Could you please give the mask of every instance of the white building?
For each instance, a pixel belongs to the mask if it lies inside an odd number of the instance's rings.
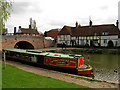
[[[76,26],[75,27],[65,26],[62,28],[58,35],[58,45],[61,44],[65,43],[68,46],[83,46],[87,45],[91,46],[95,45],[93,46],[103,46],[105,47],[109,45],[109,43],[113,43],[113,46],[120,46],[120,43],[119,38],[120,38],[119,34],[119,30],[117,26],[117,25],[115,26],[114,24],[98,25],[92,25],[92,21],[90,19],[89,26],[82,26],[78,25],[77,21],[76,24]],[[119,22],[115,23],[117,24]]]
[[[120,1],[118,3],[118,22],[120,22]],[[120,23],[119,24],[119,30],[120,28]]]
[[[118,25],[119,31],[120,29],[120,0],[118,3],[118,23],[119,21]],[[119,34],[119,38],[118,41],[120,45],[120,32]]]

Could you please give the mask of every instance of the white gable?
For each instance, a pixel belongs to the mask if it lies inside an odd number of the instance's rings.
[[[19,28],[17,33],[22,33],[22,32]]]

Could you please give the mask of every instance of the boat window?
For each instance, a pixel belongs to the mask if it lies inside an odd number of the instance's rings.
[[[48,63],[48,59],[46,59],[46,63]]]
[[[67,62],[65,62],[65,64],[70,64]]]
[[[70,54],[69,56],[70,56],[74,57],[75,55]]]

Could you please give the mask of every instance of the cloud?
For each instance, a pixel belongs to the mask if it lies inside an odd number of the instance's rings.
[[[40,8],[38,3],[36,2],[14,2],[13,5],[13,10],[12,14],[16,14],[19,15],[29,13],[27,14],[34,13],[41,13],[42,11],[42,9]]]
[[[98,8],[102,10],[106,10],[110,7],[106,6],[102,6]]]
[[[57,26],[62,26],[67,22],[65,21],[54,20],[50,20],[48,23],[48,24],[54,26],[52,25]]]
[[[30,7],[30,3],[28,2],[15,2],[13,5],[13,10],[12,15],[13,13],[16,14],[22,14],[24,12],[25,14],[26,9],[26,7],[27,9],[29,5]]]
[[[111,22],[111,24],[115,24],[118,18],[115,16],[111,16],[113,17],[109,17],[104,20],[107,22]]]
[[[13,4],[13,11],[11,14],[11,18],[8,19],[10,19],[6,25],[6,26],[10,24],[11,25],[12,23],[12,26],[7,26],[10,27],[13,29],[13,26],[17,26],[16,27],[20,25],[25,28],[29,26],[29,18],[31,17],[36,21],[38,29],[43,32],[44,31],[52,29],[59,27],[61,28],[65,25],[71,26],[75,26],[75,23],[76,21],[83,26],[89,25],[89,17],[90,15],[94,25],[105,24],[103,23],[107,24],[116,22],[117,18],[117,9],[118,9],[117,5],[119,0],[97,0],[99,1],[93,0],[13,0],[15,1]]]

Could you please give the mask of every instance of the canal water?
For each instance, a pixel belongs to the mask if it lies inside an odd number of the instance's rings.
[[[94,71],[95,79],[99,79],[108,81],[117,82],[119,81],[119,78],[120,76],[118,76],[118,69],[119,65],[118,64],[119,60],[118,62],[120,55],[106,54],[83,54],[83,55],[85,58],[85,62],[86,64],[90,64],[94,69]]]
[[[94,70],[95,79],[99,79],[107,81],[116,82],[117,84],[120,80],[120,63],[119,65],[120,61],[120,55],[118,54],[94,54],[96,53],[92,54],[85,53],[81,53],[71,52],[73,51],[67,52],[66,51],[63,53],[71,54],[75,54],[82,55],[86,58],[84,60],[86,65],[87,64],[88,64],[92,66]]]

